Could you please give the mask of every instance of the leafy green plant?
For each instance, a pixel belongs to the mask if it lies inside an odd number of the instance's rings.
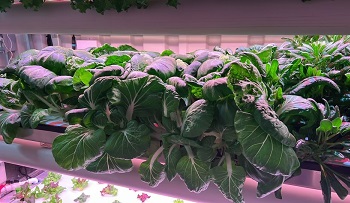
[[[74,202],[83,203],[85,203],[90,196],[91,195],[85,195],[83,192],[80,196],[75,199],[74,198]]]
[[[103,188],[100,192],[102,196],[109,195],[113,196],[117,196],[118,192],[118,190],[119,189],[115,188],[115,186],[108,184],[107,186]]]
[[[20,200],[25,202],[27,203],[31,203],[35,201],[33,196],[31,192],[30,184],[27,182],[25,183],[19,187],[18,187],[15,189],[15,193],[12,199],[16,200]]]
[[[82,191],[87,187],[88,187],[88,182],[90,182],[86,179],[82,178],[75,178],[71,179],[71,180],[73,184],[73,190],[77,190]]]
[[[344,61],[348,53],[347,38],[338,36],[331,37],[318,36],[314,37],[296,37],[294,42],[278,47],[272,44],[240,48],[235,52],[217,47],[212,50],[199,50],[185,54],[176,54],[169,49],[161,53],[139,51],[127,45],[116,47],[105,45],[84,52],[65,49],[58,47],[25,53],[17,59],[2,71],[0,101],[5,110],[0,117],[1,132],[10,144],[19,127],[34,127],[46,119],[47,115],[57,114],[69,124],[65,132],[54,140],[52,150],[56,163],[66,170],[84,169],[96,173],[128,173],[133,169],[132,159],[141,157],[145,158],[138,171],[142,181],[152,187],[160,186],[163,181],[171,181],[178,175],[190,191],[199,192],[206,190],[211,181],[216,185],[225,197],[235,202],[244,202],[242,191],[246,176],[258,182],[257,195],[260,199],[275,192],[275,197],[282,198],[282,186],[285,181],[301,173],[300,162],[315,161],[320,165],[322,172],[322,188],[326,203],[330,201],[330,187],[342,198],[346,197],[345,187],[340,187],[337,180],[349,185],[347,176],[336,171],[328,164],[332,160],[348,157],[350,128],[348,117],[350,100],[347,76],[349,70]],[[48,76],[44,80],[30,72],[36,70]],[[64,96],[64,100],[56,99]]]

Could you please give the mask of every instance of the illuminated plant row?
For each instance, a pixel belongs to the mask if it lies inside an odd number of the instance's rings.
[[[49,120],[60,118],[69,123],[65,133],[54,139],[52,151],[57,164],[68,170],[84,169],[97,173],[128,173],[133,169],[132,158],[147,157],[139,169],[140,179],[155,188],[163,181],[172,181],[177,175],[183,180],[190,191],[197,192],[205,191],[211,181],[216,184],[225,197],[235,202],[245,202],[242,193],[243,185],[247,176],[258,182],[257,197],[264,197],[272,193],[278,198],[282,197],[281,190],[283,182],[301,173],[300,162],[313,160],[321,166],[321,183],[325,202],[331,202],[331,187],[342,200],[348,195],[349,177],[336,171],[325,162],[340,161],[350,157],[349,124],[350,84],[349,59],[350,47],[346,36],[317,36],[305,37],[297,36],[278,47],[272,44],[264,46],[258,45],[234,51],[217,47],[212,50],[199,50],[186,54],[177,54],[168,49],[161,53],[144,51],[139,51],[128,45],[113,47],[106,45],[85,51],[76,51],[60,47],[48,47],[41,50],[30,50],[23,53],[1,72],[0,89],[0,102],[4,110],[0,117],[0,129],[6,143],[11,143],[16,136],[19,128],[36,128],[38,124]]]

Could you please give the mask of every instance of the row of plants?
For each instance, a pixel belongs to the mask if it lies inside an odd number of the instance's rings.
[[[127,11],[129,8],[134,7],[140,9],[144,9],[148,8],[150,4],[150,0],[66,0],[70,2],[72,9],[77,10],[82,13],[84,13],[88,10],[94,10],[103,15],[105,11],[112,10],[119,12]],[[23,7],[27,9],[31,9],[37,12],[45,3],[50,1],[42,0],[19,0],[19,3],[23,5]],[[18,3],[13,0],[0,0],[0,12],[5,12],[12,7],[13,4]],[[165,4],[176,8],[180,3],[176,0],[166,0]]]
[[[62,175],[53,172],[49,172],[47,176],[41,183],[43,186],[41,190],[38,186],[31,188],[31,185],[27,182],[16,189],[14,195],[13,200],[18,200],[22,202],[29,203],[34,203],[36,199],[44,199],[42,203],[61,203],[63,202],[59,195],[63,192],[66,188],[59,185]],[[71,180],[73,185],[72,189],[82,191],[88,186],[88,180],[79,178],[72,178]],[[113,186],[108,184],[107,186],[103,188],[100,192],[102,196],[110,195],[111,196],[117,196],[119,190]],[[77,197],[73,202],[84,203],[87,201],[90,196],[83,193]],[[115,199],[114,203],[119,203],[121,202]]]
[[[55,118],[60,118],[69,123],[65,133],[55,139],[52,146],[52,153],[58,165],[67,170],[85,169],[95,173],[126,173],[133,169],[132,159],[140,157],[148,158],[140,166],[139,173],[143,182],[154,188],[164,180],[171,181],[178,175],[191,192],[201,192],[206,190],[211,181],[216,184],[224,196],[234,202],[245,202],[242,193],[243,185],[247,176],[258,182],[257,196],[261,198],[274,193],[277,198],[282,198],[282,186],[285,181],[301,173],[300,162],[313,161],[319,164],[321,171],[321,184],[325,203],[331,202],[331,188],[342,199],[347,198],[350,181],[348,175],[339,173],[326,163],[331,160],[343,160],[350,157],[349,88],[350,83],[349,36],[296,36],[280,46],[272,44],[240,48],[234,51],[217,47],[212,50],[198,50],[185,54],[177,54],[168,49],[161,53],[137,50],[129,45],[114,47],[107,44],[87,50],[73,50],[61,47],[48,47],[41,50],[30,50],[23,53],[0,72],[0,102],[4,110],[0,117],[0,130],[6,143],[11,143],[16,136],[19,128],[36,128],[39,123]]]

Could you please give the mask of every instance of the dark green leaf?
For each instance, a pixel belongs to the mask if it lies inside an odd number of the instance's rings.
[[[326,176],[326,173],[325,175],[323,170],[321,173],[321,180],[320,182],[323,195],[324,203],[331,203],[331,186],[329,180]]]
[[[206,131],[210,126],[213,119],[214,113],[214,106],[207,101],[203,99],[200,99],[193,103],[186,111],[185,116],[181,130],[181,136],[186,137],[193,138],[198,137]]]
[[[53,72],[58,75],[59,75],[63,74],[67,72],[65,68],[66,62],[67,57],[73,56],[73,50],[62,47],[56,46],[48,46],[40,51],[37,56],[37,59],[40,65]]]
[[[178,77],[172,77],[168,79],[167,82],[169,85],[173,85],[176,89],[176,91],[181,97],[186,98],[188,97],[188,89],[189,89],[186,83],[182,78]]]
[[[56,77],[56,74],[45,68],[40,66],[24,66],[19,69],[19,74],[21,79],[28,84],[30,88],[41,91],[42,89],[43,91],[45,87],[48,82],[52,79]]]
[[[175,144],[184,145],[188,145],[193,147],[200,148],[202,147],[197,141],[182,137],[179,135],[173,134],[175,135],[167,135],[165,138],[167,142]]]
[[[131,160],[119,159],[111,156],[107,153],[104,152],[104,153],[93,162],[86,166],[86,170],[95,173],[107,174],[120,173],[126,173],[131,171],[133,167]]]
[[[340,89],[336,83],[330,79],[322,76],[312,76],[314,77],[309,77],[304,79],[294,86],[286,90],[285,94],[298,95],[302,96],[309,91],[310,91],[310,88],[314,87],[323,86],[327,86],[330,88],[331,88],[339,93],[340,91]]]
[[[295,170],[299,167],[299,161],[293,149],[284,145],[279,142],[273,137],[261,128],[252,115],[250,114],[239,111],[236,115],[235,122],[235,127],[238,134],[238,140],[241,144],[243,148],[243,154],[247,159],[251,163],[256,167],[265,172],[275,175],[281,175],[288,176],[292,175]]]
[[[107,99],[106,94],[107,91],[110,90],[113,85],[116,81],[116,77],[115,79],[114,76],[104,76],[106,77],[101,77],[96,80],[95,83],[85,90],[83,94],[79,96],[79,103],[84,107],[90,108],[94,110],[98,107],[99,103],[106,100]]]
[[[157,159],[153,157],[155,156],[151,156],[148,160],[140,164],[139,172],[142,181],[148,183],[148,185],[152,187],[156,187],[165,179],[166,175],[164,171],[165,170],[165,166],[156,160]]]
[[[198,79],[212,72],[220,71],[223,67],[224,64],[223,64],[222,60],[218,59],[209,59],[204,62],[203,63],[199,68],[197,73],[197,77]]]
[[[153,75],[157,76],[163,80],[164,81],[171,77],[175,75],[176,71],[176,63],[175,59],[167,56],[165,56],[160,58],[159,58],[154,61],[149,65],[145,68],[145,72],[151,75]]]
[[[103,130],[90,130],[79,125],[72,125],[67,128],[65,133],[55,138],[54,142],[53,140],[52,151],[53,155],[57,164],[63,168],[69,170],[75,170],[86,167],[89,164],[96,160],[103,152],[103,147],[106,140],[106,136]]]
[[[178,110],[180,101],[180,97],[179,96],[175,90],[175,87],[170,85],[167,85],[163,97],[162,105],[163,109],[163,116],[167,117],[174,118],[177,110]]]
[[[264,95],[260,97],[259,97],[255,103],[255,110],[253,116],[254,114],[255,121],[259,124],[261,129],[262,129],[268,134],[281,143],[289,147],[294,147],[296,143],[296,139],[294,137],[289,131],[286,125],[281,121],[279,119],[276,113],[269,105],[267,100],[265,96]]]
[[[240,162],[243,166],[245,170],[249,177],[250,177],[257,182],[258,182],[257,191],[257,197],[262,198],[266,197],[272,193],[280,190],[285,180],[288,176],[274,175],[264,172],[260,170],[254,166],[242,156],[240,156],[239,159]]]
[[[124,73],[124,69],[121,66],[117,65],[112,65],[110,66],[104,67],[103,69],[97,70],[96,71],[93,76],[90,82],[90,84],[93,84],[96,79],[100,77],[107,76],[120,76]],[[88,81],[87,79],[86,82]],[[85,85],[85,82],[84,83]]]
[[[89,111],[89,109],[87,108],[83,108],[79,109],[73,109],[65,113],[65,117],[69,124],[72,125],[77,124],[81,124],[84,117]]]
[[[209,170],[210,165],[208,162],[204,162],[195,158],[190,158],[189,156],[185,156],[180,159],[178,163],[177,162],[176,170],[180,177],[185,183],[187,187],[190,191],[198,193],[203,191],[206,190],[209,185],[210,181],[210,177]]]
[[[38,108],[40,109],[35,109],[35,110],[32,114],[29,120],[30,127],[32,128],[36,128],[40,122],[42,122],[46,117],[50,116],[50,111],[47,109],[42,109]]]
[[[244,168],[240,166],[236,166],[233,162],[229,161],[226,165],[222,166],[217,166],[210,170],[211,174],[214,179],[214,183],[218,186],[221,192],[227,199],[231,200],[236,203],[244,203],[242,192],[246,174]]]
[[[73,86],[73,77],[69,76],[59,76],[54,78],[53,78],[46,84],[45,88],[45,92],[49,94],[54,93],[54,92],[59,93],[68,94],[73,92],[74,91]]]
[[[126,111],[126,116],[127,120],[131,120],[137,116],[148,116],[150,111],[151,112],[161,111],[162,101],[161,95],[164,91],[165,88],[162,83],[160,79],[154,76],[147,76],[145,77],[128,79],[126,80],[117,81],[116,84],[108,95],[109,101],[113,104],[122,106]]]
[[[20,117],[20,112],[12,112],[14,113],[6,112],[0,112],[0,133],[2,136],[5,142],[5,143],[9,144],[12,143],[18,132],[21,120]]]
[[[182,157],[181,152],[177,145],[178,144],[174,144],[169,147],[170,148],[165,148],[164,151],[164,155],[166,163],[165,165],[165,169],[166,175],[168,180],[171,181],[175,178],[176,174],[177,174],[176,169],[177,164],[181,158]]]
[[[220,78],[216,79],[210,80],[204,84],[203,89],[203,98],[210,101],[216,101],[220,99],[222,99],[232,94],[233,94],[227,84],[227,78]]]
[[[201,62],[197,61],[193,61],[190,65],[185,68],[184,73],[184,74],[188,74],[194,77],[198,76],[197,75],[197,73],[199,68],[202,64]]]
[[[279,117],[279,119],[283,121],[285,124],[289,124],[289,122],[300,117],[303,117],[303,120],[307,121],[305,127],[306,128],[308,128],[313,125],[319,122],[320,115],[321,116],[318,111],[314,105],[313,106],[312,102],[299,96],[293,95],[287,95],[283,96],[284,101],[280,106],[276,112]]]
[[[106,143],[105,152],[116,158],[127,159],[131,159],[140,156],[149,148],[151,139],[150,134],[150,130],[143,124],[139,124],[135,121],[131,121],[127,123],[126,129],[121,130],[116,132],[109,137]]]

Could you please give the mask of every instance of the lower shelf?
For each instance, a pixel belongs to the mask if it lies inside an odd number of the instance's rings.
[[[85,170],[71,171],[67,171],[59,167],[55,162],[50,149],[41,148],[39,143],[22,140],[16,140],[17,143],[10,145],[0,142],[0,160],[10,163],[46,170],[69,175],[117,185],[137,190],[140,190],[176,198],[182,198],[190,201],[208,203],[218,202],[223,203],[228,202],[218,190],[216,186],[211,184],[207,190],[199,194],[189,192],[183,182],[179,178],[175,178],[172,182],[165,181],[155,188],[151,188],[146,184],[141,181],[137,172],[140,164],[143,160],[133,159],[134,169],[132,172],[123,174],[94,174]],[[315,188],[319,183],[319,175],[317,171],[304,170],[301,176],[289,182],[291,185],[285,184],[282,189],[283,199],[282,201],[277,199],[272,195],[269,196],[263,199],[256,199],[256,190],[257,182],[247,178],[244,189],[244,196],[247,203],[264,203],[262,202],[276,203],[301,202],[316,203],[322,202],[323,199],[321,190],[306,188],[308,187]],[[342,201],[334,194],[332,195],[333,203],[342,203]],[[311,185],[307,185],[307,183],[312,183]],[[300,185],[301,187],[294,185]]]

